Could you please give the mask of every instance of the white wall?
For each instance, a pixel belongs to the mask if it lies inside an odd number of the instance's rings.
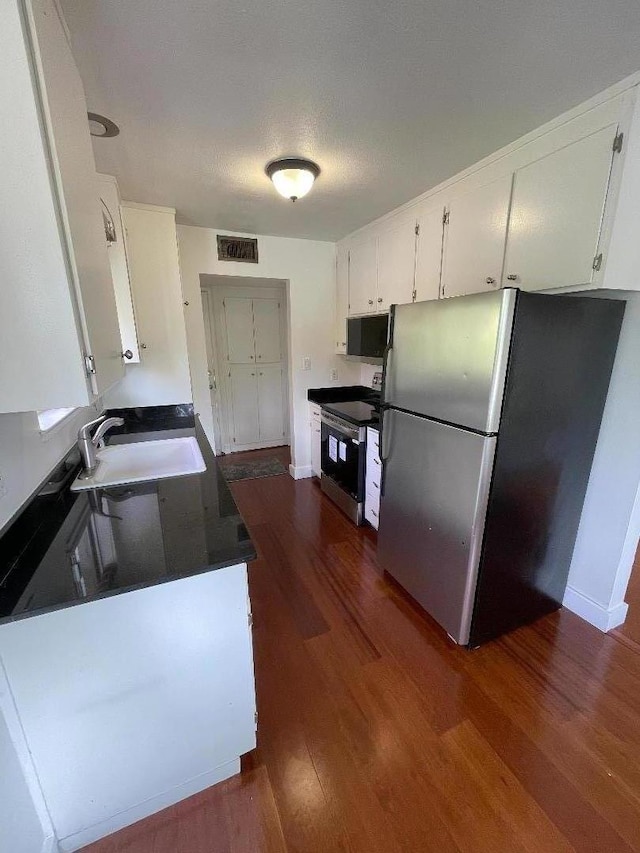
[[[122,210],[124,223],[127,233],[127,247],[141,358],[140,364],[127,365],[125,378],[105,395],[105,406],[110,407],[123,407],[179,404],[192,401],[181,285],[174,210],[124,202]]]
[[[335,316],[335,245],[324,242],[263,236],[259,236],[259,264],[250,264],[217,261],[217,230],[178,225],[178,238],[184,300],[190,303],[185,309],[189,361],[191,365],[194,403],[209,439],[213,444],[213,429],[208,384],[204,330],[200,291],[200,275],[249,276],[280,279],[288,282],[290,322],[290,383],[292,407],[291,439],[294,476],[311,476],[310,437],[307,388],[359,383],[360,365],[335,354],[333,347]],[[311,370],[301,369],[304,356],[311,358]],[[338,369],[338,381],[331,381],[331,368]]]
[[[76,441],[77,431],[82,424],[98,416],[95,408],[84,408],[79,410],[45,435],[41,434],[36,413],[32,412],[0,415],[0,531],[18,510]]]
[[[624,596],[640,532],[639,519],[633,517],[640,480],[640,293],[614,292],[592,295],[626,299],[627,303],[619,344],[573,556],[565,605],[602,629],[607,630],[623,622],[627,611]]]

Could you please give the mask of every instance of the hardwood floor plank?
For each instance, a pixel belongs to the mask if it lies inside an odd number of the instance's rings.
[[[280,476],[233,483],[233,493],[257,546],[260,558],[250,566],[258,713],[258,749],[243,760],[243,773],[86,849],[92,853],[358,853],[570,853],[627,853],[640,850],[640,645],[625,635],[606,636],[564,610],[473,652],[461,649],[382,572],[376,560],[375,535],[370,529],[357,529],[321,492],[317,483]],[[286,448],[272,452],[288,462]]]

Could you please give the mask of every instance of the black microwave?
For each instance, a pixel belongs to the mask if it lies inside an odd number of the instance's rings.
[[[374,358],[382,358],[387,345],[388,335],[388,324],[389,318],[387,313],[373,316],[357,318],[349,318],[347,322],[347,355]]]

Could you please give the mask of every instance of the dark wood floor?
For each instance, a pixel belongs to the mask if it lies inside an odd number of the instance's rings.
[[[233,492],[256,543],[260,558],[250,566],[259,721],[258,748],[244,763],[244,773],[86,849],[96,853],[334,853],[386,853],[420,851],[487,853],[590,851],[594,853],[640,850],[640,648],[614,636],[605,636],[565,610],[471,653],[456,647],[379,572],[373,531],[355,528],[321,494],[316,483],[283,475],[233,484]]]

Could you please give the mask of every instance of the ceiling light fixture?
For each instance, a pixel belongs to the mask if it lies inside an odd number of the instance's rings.
[[[272,181],[279,194],[294,201],[308,194],[320,172],[318,165],[309,160],[298,158],[286,158],[273,161],[268,164],[265,171],[267,175]]]
[[[118,135],[120,131],[118,126],[111,120],[99,114],[88,112],[89,127],[91,136],[100,137],[114,137]]]

